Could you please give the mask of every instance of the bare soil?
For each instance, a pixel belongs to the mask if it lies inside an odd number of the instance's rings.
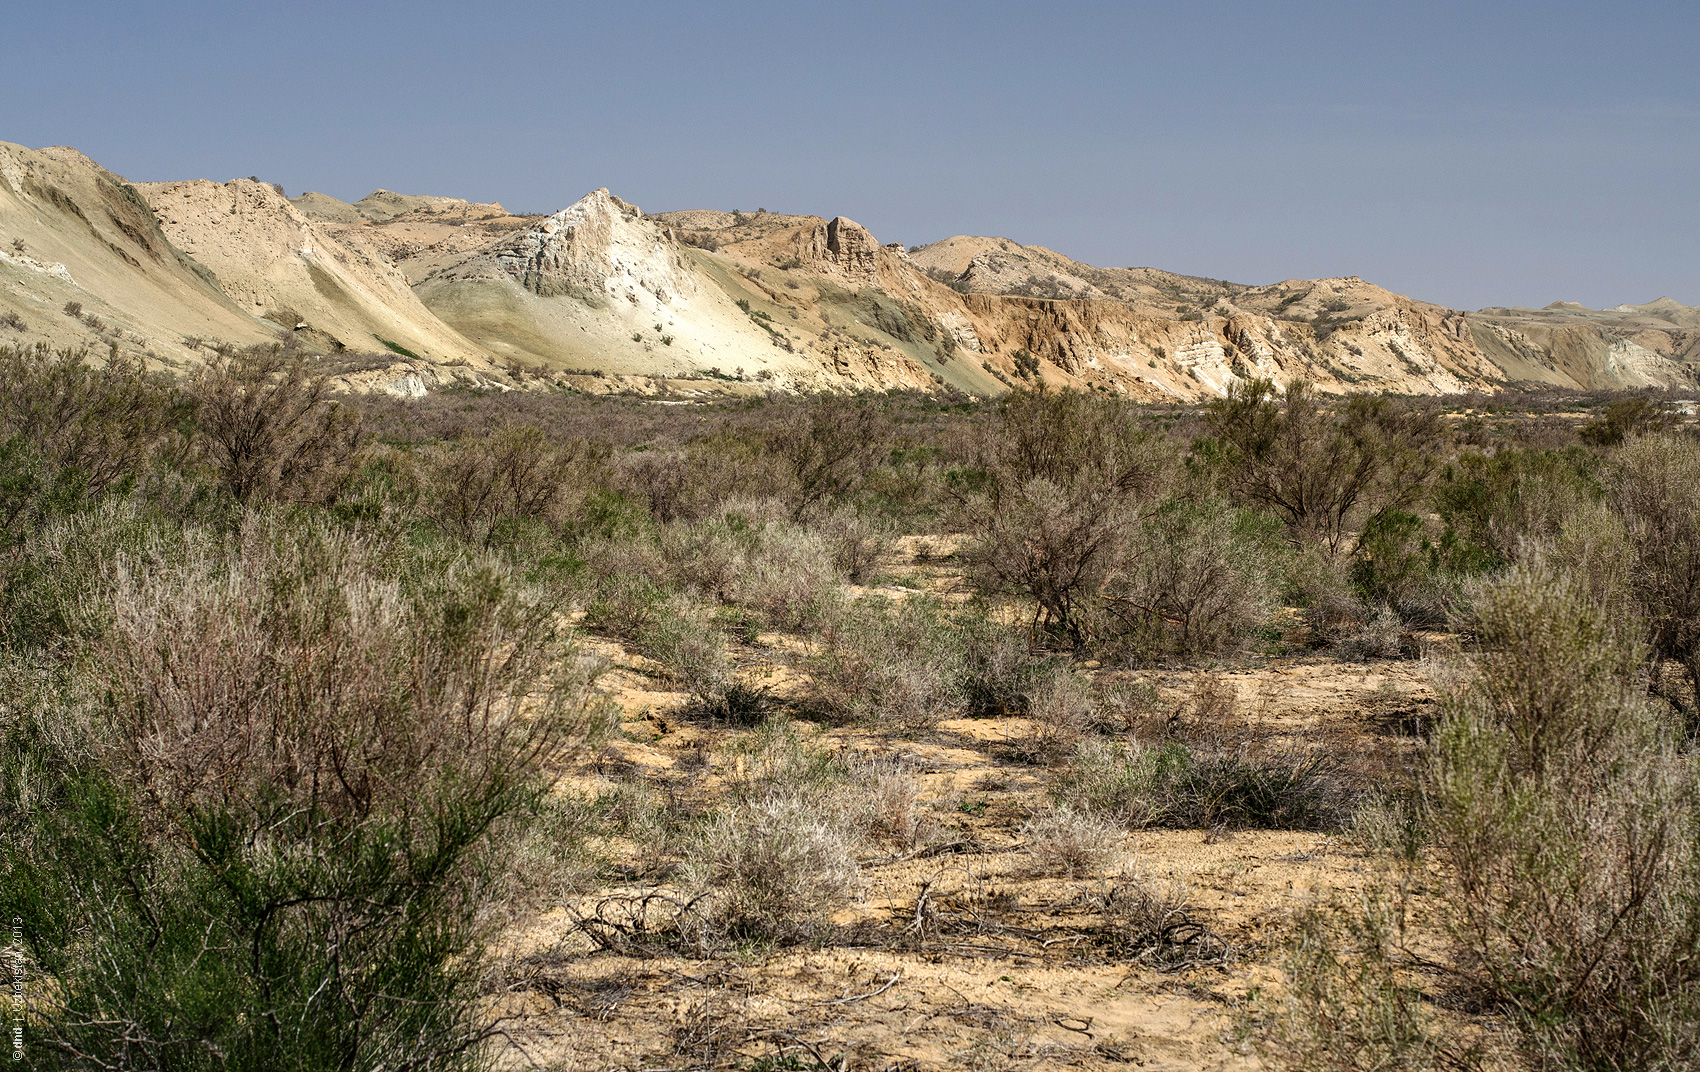
[[[1057,770],[1015,759],[1006,743],[1023,730],[1019,719],[956,719],[920,739],[897,739],[864,727],[809,727],[824,747],[901,760],[920,777],[937,829],[912,847],[864,856],[859,890],[817,942],[786,948],[749,948],[706,959],[653,949],[638,957],[600,948],[574,926],[575,912],[617,911],[650,886],[616,882],[524,921],[507,934],[495,1008],[513,1017],[503,1067],[565,1069],[777,1068],[968,1069],[1086,1068],[1235,1069],[1259,1065],[1238,1031],[1247,994],[1280,978],[1272,964],[1282,931],[1294,910],[1365,887],[1381,867],[1350,835],[1271,831],[1143,830],[1124,833],[1103,873],[1068,877],[1039,873],[1023,843],[1023,823],[1046,803]],[[1274,740],[1348,755],[1370,778],[1407,778],[1434,700],[1426,663],[1420,660],[1356,662],[1302,653],[1225,666],[1092,673],[1151,685],[1159,698],[1145,719],[1201,719],[1201,687],[1216,719]],[[611,641],[599,641],[624,721],[617,739],[562,780],[561,793],[593,794],[626,779],[712,803],[739,758],[727,745],[738,732],[683,717],[684,695],[670,690],[655,667]],[[1108,944],[1093,899],[1124,877],[1185,889],[1197,943],[1176,965],[1127,955]],[[800,695],[808,682],[794,667],[799,640],[770,634],[733,654],[743,668],[783,697]],[[887,594],[954,587],[948,562],[917,552],[910,539],[882,574]],[[642,846],[609,846],[616,863]]]

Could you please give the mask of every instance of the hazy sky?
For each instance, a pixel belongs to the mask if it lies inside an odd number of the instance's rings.
[[[1700,2],[1516,3],[1237,2],[1151,3],[483,3],[90,3],[11,0],[0,20],[0,139],[35,146],[70,144],[134,181],[259,175],[296,194],[311,188],[353,201],[377,187],[501,202],[512,210],[553,211],[600,185],[651,211],[698,206],[849,215],[885,241],[924,243],[956,233],[1003,235],[1102,265],[1146,265],[1249,283],[1353,273],[1410,295],[1462,308],[1575,300],[1596,307],[1668,296],[1700,305]]]

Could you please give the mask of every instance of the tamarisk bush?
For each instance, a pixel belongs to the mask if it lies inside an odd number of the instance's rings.
[[[1664,706],[1648,700],[1640,679],[1643,651],[1637,624],[1579,576],[1520,566],[1476,594],[1475,631],[1480,648],[1474,670],[1448,692],[1426,786],[1434,848],[1449,880],[1446,915],[1454,943],[1454,967],[1482,1002],[1507,1012],[1525,1036],[1529,1051],[1549,1067],[1585,1069],[1691,1069],[1700,1054],[1700,790],[1693,758],[1678,751],[1679,728]]]
[[[249,514],[234,534],[191,529],[175,544],[144,544],[117,555],[80,675],[0,703],[9,706],[0,897],[8,912],[32,919],[28,952],[41,979],[43,1044],[69,1068],[248,1069],[472,1068],[483,1063],[483,1041],[500,1028],[476,1015],[477,973],[465,970],[480,945],[479,892],[497,881],[508,830],[541,800],[551,768],[595,730],[599,708],[588,692],[592,674],[557,627],[558,613],[497,561],[459,550],[431,556],[283,514]]]

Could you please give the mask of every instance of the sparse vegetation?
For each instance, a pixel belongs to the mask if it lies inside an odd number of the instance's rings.
[[[400,356],[419,361],[419,355],[393,341],[379,337],[375,337],[380,344],[390,351]],[[288,326],[293,327],[293,322]],[[293,321],[294,317],[288,318]]]
[[[1139,406],[1099,392],[1031,391],[984,403],[913,396],[747,397],[691,406],[559,392],[443,390],[417,400],[332,395],[326,369],[287,349],[218,347],[194,374],[172,380],[122,356],[0,347],[0,912],[30,920],[21,941],[36,1056],[70,1068],[485,1067],[550,1034],[611,1065],[607,1037],[637,1039],[629,1063],[837,1067],[862,1025],[907,1007],[953,1010],[963,1063],[1118,1062],[1137,1051],[1080,1010],[1027,1016],[1028,972],[1176,973],[1164,1001],[1239,1001],[1246,1041],[1273,1068],[1689,1068],[1700,1051],[1700,789],[1694,760],[1700,715],[1700,523],[1695,436],[1672,410],[1618,407],[1620,436],[1592,431],[1621,397],[1439,420],[1433,405],[1245,384],[1215,407]],[[781,1029],[757,1023],[778,979],[811,1020]]]

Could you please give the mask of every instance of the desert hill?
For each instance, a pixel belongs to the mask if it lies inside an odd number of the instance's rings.
[[[256,318],[223,291],[210,271],[176,247],[162,231],[147,201],[136,188],[74,150],[62,147],[35,150],[0,142],[0,314],[12,326],[0,329],[0,341],[43,341],[55,346],[85,347],[102,354],[115,346],[119,352],[173,363],[191,359],[195,349],[184,338],[215,338],[246,344],[276,339],[280,331]]]
[[[1693,381],[1700,372],[1700,310],[1663,297],[1642,305],[1620,305],[1608,310],[1590,310],[1576,303],[1556,302],[1542,309],[1488,308],[1471,315],[1472,332],[1481,350],[1512,379],[1570,387],[1597,388],[1660,386]]]
[[[485,361],[485,354],[429,313],[390,259],[353,232],[337,236],[299,211],[269,184],[239,178],[223,185],[205,180],[137,185],[172,244],[211,270],[225,294],[251,313],[302,336],[303,342],[337,352],[405,351],[435,363]]]
[[[1468,314],[1395,294],[1355,276],[1249,285],[1140,267],[1097,268],[1047,248],[994,237],[956,236],[915,249],[881,241],[850,218],[697,209],[649,215],[602,189],[549,216],[515,215],[498,204],[378,190],[352,204],[314,191],[289,200],[275,185],[250,179],[131,184],[73,150],[0,146],[0,331],[20,340],[127,350],[168,367],[195,359],[209,342],[285,341],[321,352],[380,355],[352,386],[391,386],[399,374],[412,392],[449,379],[600,390],[743,392],[774,390],[949,389],[980,396],[1038,383],[1109,391],[1138,398],[1188,400],[1218,396],[1240,378],[1310,379],[1329,392],[1377,390],[1431,395],[1520,383],[1602,388],[1694,383],[1700,363],[1700,312],[1669,299],[1599,311],[1561,302],[1540,310],[1492,308]]]

